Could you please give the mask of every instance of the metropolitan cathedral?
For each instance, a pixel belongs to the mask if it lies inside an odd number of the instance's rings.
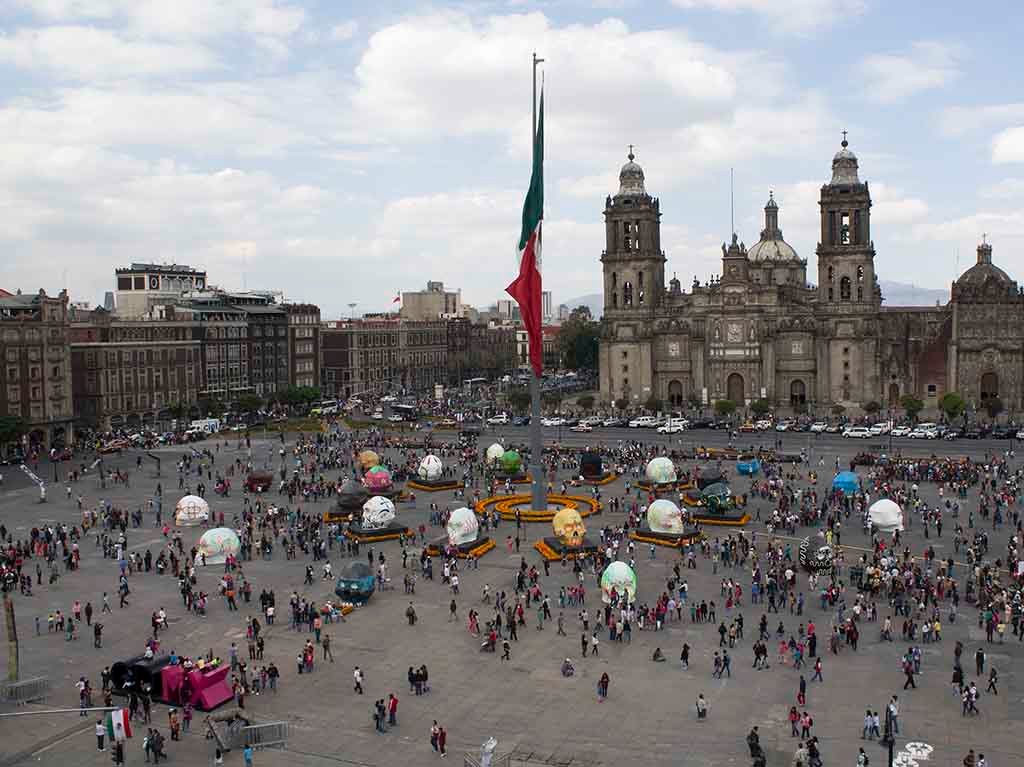
[[[832,176],[820,191],[820,239],[816,249],[819,285],[807,283],[807,261],[783,238],[777,202],[769,195],[759,241],[748,249],[733,233],[730,244],[723,244],[721,276],[704,285],[696,281],[686,290],[675,277],[665,283],[666,258],[660,243],[660,203],[645,190],[644,175],[632,152],[621,170],[619,193],[607,198],[605,210],[606,248],[602,255],[604,306],[599,360],[602,398],[609,402],[624,399],[635,407],[655,398],[670,410],[692,401],[732,400],[741,408],[762,397],[781,410],[824,413],[838,403],[853,412],[872,401],[885,410],[895,410],[903,394],[914,394],[932,409],[946,392],[959,392],[972,411],[984,408],[990,398],[998,397],[1007,411],[1019,411],[1024,404],[1024,294],[1016,282],[992,262],[993,245],[984,241],[977,247],[977,262],[952,283],[949,302],[935,307],[886,307],[876,276],[869,185],[859,177],[858,160],[845,139],[832,161]]]

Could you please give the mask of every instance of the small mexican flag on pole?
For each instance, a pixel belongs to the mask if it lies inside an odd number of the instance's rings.
[[[108,737],[111,742],[123,742],[128,738],[132,738],[132,732],[129,713],[125,708],[119,708],[106,714],[106,728]]]

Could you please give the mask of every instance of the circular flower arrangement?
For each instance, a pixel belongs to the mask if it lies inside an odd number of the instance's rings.
[[[573,509],[579,513],[580,517],[586,517],[599,512],[602,508],[601,503],[589,497],[554,494],[547,494],[547,502],[556,508],[532,510],[532,496],[528,494],[514,494],[516,495],[493,496],[482,500],[476,504],[476,514],[490,513],[491,508],[497,511],[503,520],[515,520],[518,512],[520,520],[528,522],[551,522],[557,512],[564,508]]]

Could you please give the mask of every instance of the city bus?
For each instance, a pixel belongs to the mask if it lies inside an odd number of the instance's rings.
[[[409,422],[415,422],[420,416],[420,411],[417,405],[396,404],[390,406],[391,413],[401,416],[402,420]]]

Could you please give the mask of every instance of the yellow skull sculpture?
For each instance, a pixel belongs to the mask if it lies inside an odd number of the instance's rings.
[[[554,515],[552,523],[555,536],[566,546],[574,547],[582,545],[586,529],[582,518],[576,509],[563,508]]]

